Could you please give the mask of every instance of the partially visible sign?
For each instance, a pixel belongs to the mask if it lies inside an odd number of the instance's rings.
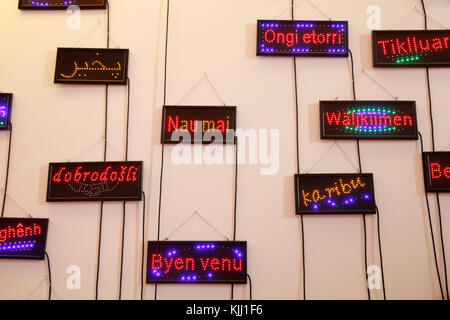
[[[106,0],[19,0],[19,9],[24,10],[59,10],[57,9],[63,10],[73,5],[77,6],[81,9],[106,9]]]
[[[450,30],[385,30],[381,31],[377,30],[372,30],[373,61],[374,67],[397,67],[450,66]]]
[[[348,21],[314,21],[270,20],[257,20],[257,55],[262,56],[316,56],[339,57],[348,57]]]
[[[36,259],[40,260],[44,259],[48,226],[49,220],[47,219],[10,218],[0,218],[0,259]]]
[[[423,163],[425,183],[425,187],[427,192],[450,192],[450,152],[423,152]]]
[[[296,214],[375,214],[375,209],[373,174],[353,174],[343,173],[341,174],[299,174],[295,175]]]
[[[6,94],[0,93],[0,130],[10,130],[11,126],[11,122],[10,124],[11,119],[12,99],[13,95],[8,93]]]
[[[247,243],[239,241],[164,241],[160,242],[154,241],[148,241],[148,248],[147,277],[147,283],[164,283],[171,284],[175,283],[198,284],[245,284],[247,281]]]
[[[99,84],[127,84],[128,64],[129,49],[103,49],[81,48],[58,48],[57,55],[54,83],[76,83]]]
[[[320,113],[321,135],[321,139],[418,139],[416,109],[414,101],[320,101]]]
[[[47,195],[47,202],[62,201],[112,201],[141,200],[142,186],[142,162],[129,162],[91,162],[69,163],[50,163],[49,168]]]
[[[236,107],[232,106],[164,106],[162,129],[163,127],[162,142],[172,144],[181,142],[186,143],[203,143],[207,144],[212,142],[217,143],[234,143],[235,132],[236,128]]]

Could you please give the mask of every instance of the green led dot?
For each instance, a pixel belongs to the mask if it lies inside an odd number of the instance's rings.
[[[5,123],[4,122],[0,122],[0,125],[4,125]]]

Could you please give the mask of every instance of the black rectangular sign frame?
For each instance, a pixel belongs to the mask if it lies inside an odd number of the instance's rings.
[[[247,284],[247,241],[149,241],[147,251],[147,272],[146,283],[149,284]],[[165,259],[173,259],[171,267],[167,271],[168,265],[166,264],[167,275],[171,272],[177,274],[172,276],[172,279],[163,279],[166,272],[162,269]],[[220,272],[226,272],[236,268],[237,265],[242,270],[234,270],[240,274],[235,278],[232,276],[227,277]],[[161,255],[160,268],[151,269],[154,265],[152,261],[154,255]],[[180,269],[182,261],[176,261],[182,255],[184,258],[184,267],[179,270],[174,270],[176,264]],[[242,259],[242,264],[236,265],[236,261],[231,261],[232,256],[237,257],[238,261]],[[213,256],[216,251],[221,251],[220,259],[228,259],[229,261],[219,260],[219,256]],[[229,258],[225,258],[224,252],[229,251]],[[200,257],[205,257],[205,260],[200,260]],[[161,254],[164,250],[166,257]],[[225,269],[225,262],[229,262],[227,263]],[[222,279],[214,277],[222,277]]]
[[[19,4],[18,8],[21,10],[65,10],[71,6],[78,6],[81,10],[98,9],[106,9],[106,0],[19,0]]]
[[[79,162],[57,163],[50,163],[49,167],[47,185],[47,193],[46,202],[65,202],[88,201],[138,201],[142,200],[142,179],[143,161],[109,161],[107,162]],[[128,178],[133,179],[133,174],[136,179],[136,190],[131,192],[130,195],[122,196],[118,195],[100,196],[102,193],[116,191],[118,184]],[[72,195],[68,194],[67,188],[60,193],[66,192],[66,195],[54,195],[56,187],[52,187],[53,183],[52,178],[58,179],[66,184],[73,191]],[[102,167],[97,171],[92,173],[88,171],[76,171],[79,166],[93,167],[97,166]],[[92,179],[95,172],[96,172],[96,177],[95,181],[88,181],[88,183],[81,183],[81,179]],[[114,166],[121,169],[115,171],[106,169],[110,166]],[[60,171],[52,169],[59,166]],[[75,181],[76,176],[80,177],[79,181]],[[127,166],[127,169],[123,169],[121,165]],[[65,169],[70,166],[71,171]],[[102,174],[106,171],[105,175],[102,179]],[[113,179],[113,172],[115,172],[114,179]],[[85,194],[85,196],[76,194]],[[67,175],[69,172],[71,177]]]
[[[424,152],[422,156],[423,164],[424,178],[425,188],[427,192],[450,192],[450,152]],[[433,174],[432,171],[436,171],[436,174],[447,176],[449,176],[447,185],[439,186],[433,184],[432,177]],[[444,158],[444,162],[446,160],[445,166],[443,169],[440,163],[438,168],[431,168],[432,163],[431,162],[433,157]]]
[[[11,128],[11,122],[12,104],[13,94],[9,93],[0,93],[0,107],[6,107],[4,111],[3,108],[0,109],[0,130],[10,130]],[[6,115],[4,118],[1,114],[6,111]],[[5,124],[1,124],[2,122]]]
[[[336,101],[320,101],[320,125],[321,139],[354,139],[397,140],[418,140],[418,133],[416,107],[415,101],[379,101],[359,100],[361,101],[347,100]],[[349,115],[347,119],[350,125],[340,124],[340,128],[336,128],[328,129],[327,126],[326,108],[336,109],[342,105],[342,110],[332,114],[331,120],[341,122],[341,115],[350,112],[351,116]],[[401,133],[397,134],[403,125],[407,125],[411,127],[410,132],[403,134]],[[362,120],[370,121],[372,124],[360,127],[359,118],[366,117]],[[403,115],[396,115],[400,111]],[[339,117],[334,115],[339,112]],[[380,124],[383,119],[385,124]],[[390,122],[390,127],[386,124]]]
[[[181,141],[172,141],[170,137],[168,137],[169,133],[166,134],[167,127],[166,124],[168,121],[167,117],[170,110],[188,110],[200,112],[221,111],[230,114],[229,125],[230,129],[235,131],[227,135],[227,132],[222,133],[223,140],[223,144],[235,144],[236,118],[236,106],[192,106],[188,105],[182,106],[167,105],[163,107],[161,139],[161,143],[168,144],[177,144]],[[196,143],[207,144],[214,142],[215,141],[206,141],[204,138],[203,125],[203,121],[208,121],[204,119],[201,119],[198,121],[202,121],[202,140],[195,140],[196,135],[191,133],[190,143],[192,144]],[[224,125],[226,124],[225,117],[223,120]],[[197,121],[193,119],[189,119],[192,121]],[[192,125],[195,127],[195,124]]]
[[[295,209],[297,215],[315,215],[360,214],[375,214],[375,196],[373,178],[373,173],[327,173],[323,174],[297,174],[294,176],[295,184]],[[329,179],[328,188],[325,188],[325,183],[319,182],[323,184],[321,187],[316,186],[313,191],[307,192],[300,194],[301,183],[300,178],[311,179],[317,179],[322,180]],[[369,185],[369,186],[357,192],[357,195],[353,195],[349,192],[356,190],[358,186],[365,182],[357,178],[362,176]],[[366,200],[371,202],[364,208],[354,208],[359,200],[363,201]],[[311,209],[302,209],[304,206],[300,203],[303,195],[303,203],[311,203]],[[340,200],[335,200],[330,196],[335,193]],[[342,206],[348,206],[344,209],[332,209],[335,207],[340,207]],[[308,185],[311,189],[313,184],[309,181]],[[326,205],[325,209],[321,208]],[[344,182],[343,178],[347,178]],[[321,195],[320,191],[324,192]],[[325,193],[328,192],[328,197]]]
[[[419,67],[450,67],[450,30],[372,30],[372,45],[373,67],[392,67],[396,68]],[[443,51],[445,46],[447,53],[441,60],[430,58],[432,55],[420,53],[420,50],[435,52],[439,50],[439,46]],[[391,62],[388,58],[383,60],[377,47],[378,41],[382,41],[381,47],[382,53],[391,53]],[[393,37],[391,40],[378,40],[382,37],[389,34],[394,35],[398,35],[395,42]],[[415,38],[420,34],[428,34],[430,39],[422,39],[423,42]],[[432,38],[434,34],[442,34],[442,38]],[[399,51],[412,51],[406,53],[402,52],[402,54],[398,55]],[[429,60],[420,60],[424,57]],[[402,41],[398,38],[403,36]]]
[[[43,260],[45,256],[46,243],[48,230],[49,219],[25,218],[0,218],[0,259],[12,259],[35,260]],[[8,237],[14,238],[13,242],[3,244],[2,242],[7,242]],[[27,254],[25,253],[30,250],[34,250],[32,254]],[[14,251],[10,254],[5,254],[4,251]],[[38,229],[41,235],[37,236]]]
[[[257,20],[257,27],[256,56],[291,56],[314,57],[348,57],[349,40],[348,33],[348,21],[310,20]],[[285,49],[270,47],[270,41],[275,42],[286,43]],[[331,45],[329,46],[321,44],[322,38],[324,42],[333,42],[339,40],[345,43],[338,45]],[[323,29],[329,29],[330,32],[325,34],[321,33],[315,33],[316,28]],[[307,33],[299,34],[303,30],[307,31],[311,30],[311,33]],[[286,29],[286,32],[278,31],[274,31],[277,29]],[[302,40],[304,45],[299,45]],[[317,48],[312,49],[313,45]],[[270,31],[270,40],[268,33]],[[319,39],[319,35],[323,36]]]
[[[124,85],[127,83],[128,69],[129,49],[116,49],[94,48],[58,48],[55,70],[54,83],[69,84],[103,84]],[[89,72],[96,74],[103,72],[103,78],[88,78]],[[77,61],[75,57],[77,53],[86,56]],[[113,61],[108,64],[101,58],[107,58]],[[89,56],[89,62],[85,58]],[[107,73],[107,77],[104,76]],[[71,61],[66,61],[68,59]]]

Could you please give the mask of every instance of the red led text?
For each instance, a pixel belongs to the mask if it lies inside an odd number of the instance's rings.
[[[363,126],[385,126],[408,127],[413,127],[414,125],[412,117],[407,115],[399,116],[401,115],[381,115],[375,114],[371,115],[367,114],[361,114],[353,113],[349,114],[346,112],[325,112],[326,121],[327,125],[333,125],[352,126],[356,127]]]
[[[433,162],[430,164],[431,178],[434,179],[449,179],[450,181],[450,166],[443,166],[439,163],[437,162]]]
[[[160,254],[154,253],[151,258],[151,270],[159,270],[163,272],[163,274],[167,274],[172,271],[197,271],[195,270],[209,271],[240,272],[243,270],[243,259],[218,257],[216,258],[203,258],[195,259],[194,257],[172,258],[164,257]]]
[[[89,171],[83,169],[83,166],[79,166],[74,170],[69,170],[65,167],[61,167],[59,171],[52,176],[52,181],[56,183],[60,183],[64,182],[67,183],[76,182],[74,183],[83,182],[136,182],[138,179],[137,175],[140,168],[133,166],[121,165],[119,170],[112,170],[111,166],[106,167],[106,169],[102,171],[91,170]]]
[[[434,51],[438,51],[449,50],[450,40],[449,36],[429,38],[430,39],[419,39],[413,35],[409,37],[395,38],[377,41],[377,45],[381,48],[384,56],[392,56],[405,54],[422,53],[426,53]]]
[[[28,226],[18,222],[17,226],[9,226],[0,230],[0,243],[5,242],[11,239],[19,239],[27,237],[38,236],[42,234],[42,230],[40,226],[38,224],[34,223],[33,224]]]
[[[319,32],[313,29],[311,32],[304,32],[297,29],[292,32],[287,32],[277,31],[273,29],[269,29],[264,32],[264,41],[268,44],[273,44],[273,43],[285,45],[288,47],[291,47],[298,44],[304,44],[327,45],[339,45],[343,44],[343,36],[341,31],[333,32]]]

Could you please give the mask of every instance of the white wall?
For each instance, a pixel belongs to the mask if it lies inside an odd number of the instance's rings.
[[[280,171],[275,176],[261,176],[257,165],[240,165],[237,240],[248,240],[249,272],[253,279],[254,299],[301,299],[300,221],[294,213],[293,177],[296,162],[292,59],[255,57],[256,19],[289,19],[288,0],[171,0],[167,82],[167,104],[177,104],[205,71],[227,104],[238,106],[238,127],[245,129],[280,129]],[[5,216],[24,216],[23,209],[35,217],[50,217],[47,251],[51,255],[54,299],[94,299],[99,203],[45,203],[48,162],[69,160],[102,137],[105,87],[60,85],[53,84],[56,48],[65,46],[100,47],[105,46],[105,10],[82,11],[82,29],[68,30],[65,11],[26,12],[17,10],[17,0],[2,0],[0,4],[0,91],[14,93],[13,121],[14,132],[9,185],[9,197]],[[390,299],[440,299],[434,267],[425,204],[419,145],[417,141],[362,141],[361,146],[363,171],[374,172],[377,202],[381,213],[381,228],[387,292]],[[145,161],[144,188],[147,194],[147,239],[156,239],[161,147],[160,136],[164,57],[165,0],[109,0],[111,7],[111,45],[130,49],[131,115],[129,159]],[[419,29],[423,27],[422,17],[412,7],[420,8],[420,0],[313,0],[331,18],[349,20],[351,47],[355,57],[356,75],[363,69],[400,99],[417,100],[419,127],[425,139],[425,149],[431,148],[425,74],[424,69],[372,69],[370,31],[366,26],[366,8],[373,3],[381,7],[382,28]],[[365,299],[363,260],[362,218],[351,216],[305,217],[307,292],[308,299]],[[232,233],[233,165],[175,166],[170,160],[170,146],[166,152],[161,228],[162,239],[196,209],[230,238]],[[349,59],[298,58],[301,166],[305,173],[334,142],[319,139],[318,100],[351,99]],[[45,299],[47,292],[45,262],[4,261],[0,262],[0,299]],[[121,217],[121,203],[108,203],[105,210],[100,285],[100,299],[116,299],[118,295]],[[139,298],[141,203],[128,203],[127,208],[123,297],[127,299]],[[450,135],[448,99],[450,69],[431,69],[431,77],[437,150],[448,149]],[[229,299],[230,286],[160,285],[159,299]],[[124,145],[125,86],[110,88],[109,142],[122,152]],[[354,168],[335,147],[312,172],[354,172]],[[198,219],[193,219],[171,239],[222,239]],[[221,102],[204,81],[183,100],[182,104],[215,105]],[[392,99],[363,74],[356,79],[357,98],[362,99]],[[448,24],[450,13],[449,0],[427,1],[429,16]],[[378,264],[375,217],[368,217],[369,264]],[[66,267],[79,264],[82,274],[81,291],[66,288]],[[442,204],[445,241],[450,247],[450,196],[442,195]],[[325,19],[303,0],[295,9],[296,19]],[[102,158],[102,143],[98,142],[74,160],[93,161]],[[4,182],[8,133],[0,134],[0,181]],[[356,165],[355,141],[338,142]],[[236,286],[235,299],[248,299],[248,286]],[[145,298],[153,299],[153,285],[145,286]],[[122,159],[110,149],[108,160]],[[372,291],[373,298],[381,298],[381,291]],[[436,217],[435,201],[431,200],[433,217]],[[442,28],[431,21],[430,28]]]

